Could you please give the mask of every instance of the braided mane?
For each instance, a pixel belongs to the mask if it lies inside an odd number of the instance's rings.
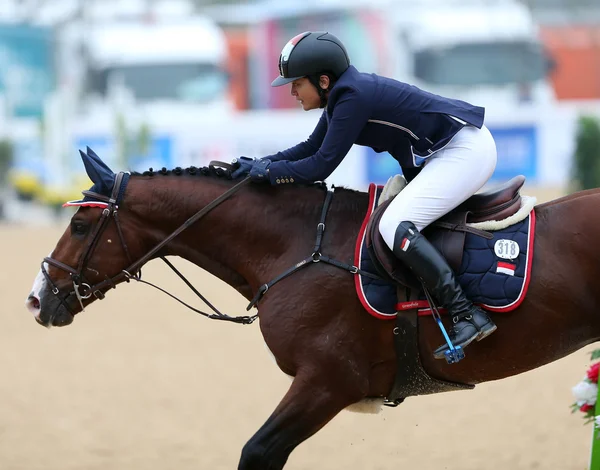
[[[137,172],[132,172],[132,175],[137,176],[142,176],[151,177],[159,175],[194,176],[210,176],[219,178],[230,179],[229,171],[219,167],[199,167],[191,166],[186,168],[176,167],[170,170],[164,167],[159,170],[155,170],[151,168],[141,173]]]
[[[131,176],[155,177],[160,175],[165,176],[173,176],[194,177],[201,176],[217,178],[223,181],[227,180],[231,181],[230,173],[226,169],[219,167],[198,167],[192,166],[187,168],[177,167],[169,170],[165,166],[159,170],[155,170],[151,168],[141,173],[132,171]],[[354,210],[361,205],[361,201],[366,193],[356,190],[339,186],[333,188],[337,196],[336,200],[343,200],[342,206],[350,210]],[[328,190],[327,184],[323,182],[317,182],[309,184],[297,184],[296,187],[314,188],[324,191]]]

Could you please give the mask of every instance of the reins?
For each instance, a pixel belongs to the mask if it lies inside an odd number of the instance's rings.
[[[118,217],[118,208],[117,203],[125,173],[119,173],[116,177],[111,198],[84,190],[84,194],[88,195],[107,203],[107,207],[102,212],[101,218],[80,260],[76,269],[50,257],[44,258],[41,268],[43,275],[52,287],[52,293],[57,296],[61,303],[72,315],[74,314],[67,302],[68,297],[74,293],[83,311],[83,301],[93,295],[98,299],[103,299],[105,296],[102,290],[115,288],[119,282],[134,280],[151,286],[163,292],[194,311],[208,318],[234,322],[235,323],[252,324],[258,315],[248,316],[232,317],[222,313],[207,300],[164,256],[159,256],[215,314],[210,314],[195,308],[163,289],[141,278],[141,267],[166,245],[201,218],[241,189],[250,182],[249,176],[244,179],[190,217],[178,228],[143,256],[113,277],[92,285],[86,282],[83,273],[86,261],[95,247],[101,234],[107,226],[111,215],[113,216],[123,248],[131,262],[127,245],[123,236]],[[51,279],[44,266],[44,262],[67,272],[71,275],[73,290],[64,298],[60,296],[60,290]],[[229,165],[218,162],[210,162],[217,165],[229,167]]]
[[[163,256],[159,258],[182,279],[185,283],[215,314],[210,314],[200,310],[190,305],[164,289],[154,284],[142,279],[140,270],[142,265],[152,258],[151,257],[181,233],[192,225],[198,220],[233,195],[250,182],[250,178],[247,177],[218,197],[183,223],[182,225],[140,259],[125,269],[112,280],[120,280],[120,276],[124,276],[126,281],[133,280],[146,284],[153,287],[166,294],[191,310],[210,319],[220,320],[243,324],[252,324],[256,319],[258,315],[233,317],[222,313],[198,291],[176,267]],[[104,281],[95,288],[101,289],[107,286],[110,281]],[[140,271],[140,275],[131,274]]]
[[[190,305],[164,289],[141,278],[141,267],[177,236],[249,183],[251,178],[247,177],[198,211],[173,232],[138,260],[133,263],[119,222],[117,203],[124,194],[123,180],[127,183],[128,175],[120,172],[116,177],[111,197],[87,191],[83,193],[108,204],[103,211],[99,222],[80,260],[76,269],[50,257],[46,257],[42,263],[42,271],[46,279],[52,287],[52,293],[56,295],[69,313],[74,314],[66,301],[70,295],[75,294],[83,312],[83,300],[93,295],[98,299],[103,299],[105,296],[102,290],[115,288],[120,281],[130,282],[132,280],[149,285],[166,294],[191,310],[210,319],[221,320],[241,324],[252,324],[259,315],[233,317],[222,313],[199,292],[174,265],[163,256],[159,256],[162,261],[181,278],[184,283],[215,313],[207,313]],[[116,275],[93,285],[86,282],[83,273],[86,262],[98,242],[99,237],[107,226],[112,214],[114,218],[121,244],[131,264]],[[363,271],[356,266],[345,263],[321,254],[321,248],[325,227],[326,218],[334,193],[327,190],[317,230],[315,245],[311,254],[267,283],[262,285],[245,310],[249,310],[257,304],[271,287],[280,281],[312,263],[323,262],[345,270],[351,273],[379,279],[376,275]],[[74,290],[65,297],[60,297],[60,291],[50,278],[44,267],[44,262],[68,272],[71,276]],[[231,165],[220,162],[211,162],[210,165],[217,165],[232,170]]]

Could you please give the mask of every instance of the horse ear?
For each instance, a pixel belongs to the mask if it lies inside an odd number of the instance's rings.
[[[102,159],[88,146],[86,148],[86,152],[88,156],[94,160],[99,166],[103,167],[106,171],[112,173],[110,174],[114,175],[114,173]]]
[[[81,150],[79,150],[80,155],[82,159],[86,172],[88,176],[93,183],[98,183],[102,180],[101,176],[98,171],[97,167],[89,156]]]
[[[88,153],[79,150],[80,155],[87,173],[90,179],[94,184],[94,191],[102,194],[109,195],[114,183],[115,175],[109,167],[101,161],[99,157],[88,147]],[[93,156],[89,154],[90,150]]]

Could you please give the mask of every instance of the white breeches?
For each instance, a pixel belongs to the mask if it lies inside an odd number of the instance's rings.
[[[426,160],[423,168],[419,173],[392,201],[381,218],[379,230],[387,245],[393,250],[395,232],[399,224],[404,221],[412,221],[419,231],[452,210],[478,191],[489,180],[496,166],[497,154],[495,143],[489,130],[484,126],[480,129],[473,126],[466,126],[457,133],[449,143]]]

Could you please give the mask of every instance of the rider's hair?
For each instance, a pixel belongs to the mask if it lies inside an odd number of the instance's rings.
[[[306,76],[312,85],[316,88],[320,98],[320,108],[324,108],[327,104],[327,93],[331,90],[334,85],[336,81],[335,77],[331,73],[323,72],[324,73],[313,74]],[[321,75],[326,75],[329,79],[329,85],[327,89],[322,89],[319,83]]]

